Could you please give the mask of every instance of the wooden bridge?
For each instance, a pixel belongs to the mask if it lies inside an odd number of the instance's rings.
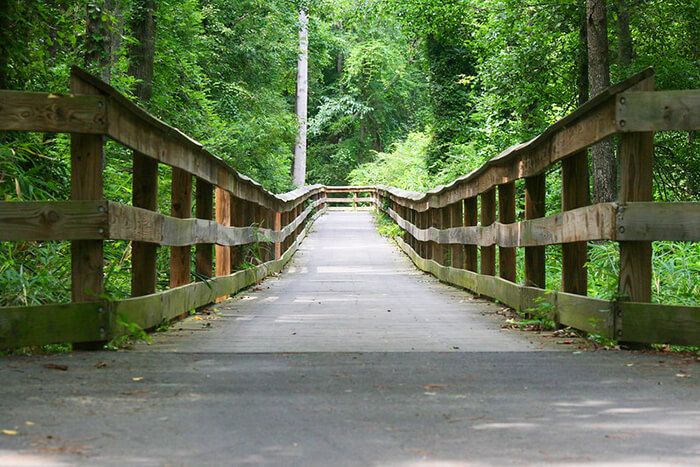
[[[75,352],[60,355],[0,357],[0,465],[108,465],[445,465],[501,465],[507,462],[632,464],[697,463],[700,453],[697,359],[630,352],[583,352],[565,342],[552,346],[545,339],[501,328],[494,300],[520,311],[538,309],[560,324],[629,343],[700,345],[700,307],[651,303],[651,241],[700,241],[700,203],[652,203],[653,131],[700,128],[700,91],[653,91],[653,71],[647,70],[606,90],[532,140],[509,149],[470,174],[423,194],[382,186],[350,187],[310,186],[277,196],[234,170],[195,141],[143,111],[105,83],[76,68],[72,70],[71,95],[0,91],[0,130],[71,133],[71,200],[38,202],[0,201],[0,241],[19,241],[71,241],[72,302],[0,309],[0,348],[71,342],[91,349],[138,326],[148,330],[203,306],[218,313],[188,318],[131,352]],[[614,134],[618,136],[622,186],[618,202],[590,205],[587,147]],[[587,241],[619,243],[619,291],[611,301],[587,296]],[[133,150],[133,198],[129,205],[104,198],[105,138]],[[131,241],[131,298],[115,299],[104,295],[105,241]],[[562,290],[548,290],[545,275],[546,246],[562,245]],[[396,247],[376,233],[369,208],[384,212],[401,228]],[[547,216],[545,176],[561,165],[561,209]],[[170,215],[157,211],[159,165],[172,167]],[[170,248],[169,287],[158,291],[157,248]],[[522,274],[518,269],[518,249],[524,249]],[[516,219],[516,207],[524,203],[524,219]],[[351,210],[332,213],[337,205]]]
[[[312,224],[330,204],[372,205],[388,214],[403,231],[397,243],[419,268],[445,281],[520,310],[529,310],[546,300],[551,318],[558,323],[625,342],[697,345],[700,341],[700,307],[651,303],[651,242],[661,240],[700,241],[700,203],[652,203],[653,132],[661,130],[693,130],[700,127],[700,91],[653,91],[654,73],[649,69],[609,88],[535,138],[507,150],[468,175],[423,194],[384,186],[354,187],[309,186],[278,196],[237,172],[186,135],[151,116],[108,85],[78,68],[72,69],[71,95],[0,91],[0,130],[71,133],[71,200],[61,201],[0,203],[0,241],[72,241],[72,303],[0,308],[0,346],[7,347],[64,342],[103,342],[125,332],[124,323],[135,323],[146,329],[233,294],[282,269],[296,251]],[[618,135],[621,186],[618,202],[589,205],[588,147],[611,135]],[[619,291],[613,301],[587,297],[587,244],[591,241],[616,241],[620,247]],[[133,198],[131,206],[104,199],[103,174],[105,137],[133,150]],[[132,241],[132,298],[111,301],[104,296],[103,245],[106,240]],[[562,291],[547,290],[545,280],[545,246],[562,245]],[[545,178],[548,171],[561,164],[561,212],[545,217]],[[158,165],[172,167],[171,215],[157,212]],[[170,247],[170,289],[156,292],[156,248]],[[516,248],[524,248],[524,276],[516,278]],[[250,245],[270,245],[257,256],[250,256]],[[516,206],[524,202],[525,220],[516,220]],[[193,266],[190,247],[196,246]]]

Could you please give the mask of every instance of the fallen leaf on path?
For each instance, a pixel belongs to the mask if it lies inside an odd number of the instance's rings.
[[[685,378],[690,377],[690,375],[683,373],[679,373],[675,375],[676,377]]]
[[[35,424],[35,423],[30,421],[26,421],[25,424],[25,425],[30,426],[36,425]]]
[[[203,320],[203,318],[196,316],[192,319],[197,320]]]
[[[424,389],[441,388],[445,388],[449,386],[445,385],[435,384],[429,384],[423,386]]]
[[[143,377],[133,377],[132,380],[133,381],[137,382],[143,380]]]
[[[2,433],[9,436],[13,436],[18,434],[18,432],[14,430],[10,430],[4,429],[3,428]]]
[[[108,365],[104,362],[100,361],[101,362],[96,363],[95,367],[98,368],[103,368],[107,366]]]
[[[49,364],[44,364],[43,366],[48,369],[53,369],[63,371],[67,371],[69,366],[61,364],[47,363]]]

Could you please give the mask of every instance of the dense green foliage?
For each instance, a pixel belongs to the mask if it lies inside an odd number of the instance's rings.
[[[303,5],[309,11],[309,89],[308,182],[332,184],[385,184],[422,191],[466,174],[511,145],[530,139],[586,99],[586,49],[582,37],[585,1],[527,2],[512,0],[475,0],[446,2],[434,0],[307,0],[157,0],[153,95],[144,105],[155,115],[192,136],[236,168],[276,192],[288,191],[297,123],[294,108],[298,40],[297,9]],[[129,48],[136,40],[130,26],[135,15],[143,14],[136,0],[5,0],[0,7],[0,88],[68,92],[70,65],[80,64],[99,74],[108,70],[112,85],[126,94],[135,93],[136,79],[129,74]],[[700,88],[699,0],[627,0],[631,41],[630,60],[623,59],[626,46],[618,25],[620,1],[607,1],[612,82],[654,65],[659,89]],[[5,200],[67,199],[69,186],[68,135],[9,133],[0,135],[0,197]],[[66,243],[46,243],[40,248],[18,243],[5,243],[0,250],[0,304],[26,304],[67,300],[69,268]],[[692,134],[671,131],[656,136],[655,197],[666,200],[700,200],[699,139]],[[655,294],[656,300],[698,304],[698,245],[659,243],[655,250]],[[109,199],[131,202],[131,156],[127,150],[111,143],[107,146],[106,195]],[[591,246],[591,294],[610,297],[616,289],[616,252],[611,244]],[[111,241],[106,250],[108,294],[128,296],[130,245]],[[548,177],[548,210],[556,213],[560,202],[557,168]],[[161,169],[160,211],[169,212],[169,169]],[[108,42],[107,65],[88,59],[91,44]],[[557,249],[551,247],[549,283],[555,289],[558,282]],[[167,249],[160,249],[161,283],[167,285]],[[88,15],[102,23],[103,28],[88,32]]]

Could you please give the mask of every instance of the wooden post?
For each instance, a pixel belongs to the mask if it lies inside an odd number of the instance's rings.
[[[515,222],[515,186],[514,182],[498,185],[498,200],[499,222],[503,224],[507,224]],[[499,273],[500,277],[512,282],[516,282],[516,252],[514,247],[499,247]]]
[[[649,201],[653,200],[652,183],[654,150],[653,146],[654,132],[636,132],[634,133],[624,133],[620,135],[620,149],[619,154],[621,181],[619,197],[619,203]],[[644,241],[620,241],[620,272],[618,293],[621,301],[644,302],[651,302],[652,262],[652,242]],[[654,91],[654,75],[636,85],[634,91]],[[620,228],[624,228],[624,214],[622,206],[619,214],[623,221]]]
[[[481,194],[481,224],[483,228],[494,223],[495,222],[496,208],[496,190],[492,187],[491,189]],[[481,256],[480,273],[484,275],[495,275],[495,246],[481,246]]]
[[[213,214],[213,194],[214,190],[213,185],[200,178],[196,178],[196,217],[199,219],[212,220]],[[212,277],[213,248],[213,244],[199,244],[196,246],[195,265],[195,269],[198,275],[202,278],[208,278]]]
[[[445,206],[436,210],[439,212],[440,220],[440,229],[446,229],[451,227],[451,211],[449,206]],[[452,249],[450,245],[446,244],[440,244],[440,252],[439,263],[443,265],[451,265],[451,253]]]
[[[464,200],[464,226],[476,226],[478,222],[478,207],[477,205],[478,201],[476,197],[472,197]],[[466,245],[464,249],[465,253],[465,261],[464,268],[470,271],[476,272],[478,268],[478,249],[477,245]]]
[[[282,220],[282,213],[277,210],[274,214],[274,230],[281,231],[283,227]],[[279,260],[282,255],[282,243],[276,242],[274,245],[274,260]]]
[[[215,212],[216,218],[216,222],[224,226],[231,226],[231,193],[221,188],[217,187],[215,191],[216,205]],[[231,274],[231,256],[230,247],[218,245],[215,246],[215,276],[226,276]]]
[[[357,192],[353,192],[352,194],[353,198],[353,204],[352,202],[353,210],[355,210],[357,209]]]
[[[133,157],[132,206],[157,211],[158,193],[158,161],[135,151]],[[151,294],[156,292],[157,273],[156,269],[157,245],[153,243],[133,241],[132,246],[132,261],[131,295],[135,297]]]
[[[588,155],[587,150],[583,150],[562,161],[562,211],[570,210],[588,205],[590,197],[588,170]],[[587,261],[587,242],[562,243],[562,291],[582,295],[587,295],[587,271],[585,265]]]
[[[72,133],[71,138],[71,200],[103,200],[104,136],[98,135]],[[104,291],[103,266],[103,240],[80,240],[71,242],[71,283],[72,301],[81,302],[99,300]],[[99,95],[99,91],[81,80],[76,76],[71,76],[71,92],[75,94],[86,94]]]
[[[545,216],[546,210],[545,200],[546,196],[546,174],[525,178],[525,220],[540,218]],[[536,246],[532,247],[525,247],[525,285],[531,287],[546,288],[545,250],[545,246]]]
[[[442,218],[440,209],[436,208],[432,208],[428,210],[429,214],[429,222],[428,226],[433,227],[437,229],[441,229],[441,224]],[[439,264],[443,264],[442,255],[442,245],[436,242],[430,242],[430,249],[429,254],[431,259],[435,261]]]
[[[449,211],[449,227],[460,227],[464,225],[463,202],[461,201],[452,204],[448,207]],[[454,268],[464,268],[465,259],[464,254],[464,245],[450,245],[451,259],[450,265]]]
[[[188,173],[180,169],[172,168],[171,216],[179,218],[187,218],[191,217],[192,200],[192,176]],[[191,249],[190,245],[182,247],[171,247],[170,266],[170,287],[172,288],[184,285],[190,282],[190,265],[191,259],[190,255]]]

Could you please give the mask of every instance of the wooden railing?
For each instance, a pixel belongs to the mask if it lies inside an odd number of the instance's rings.
[[[426,193],[410,192],[386,186],[377,187],[379,205],[405,232],[398,242],[418,267],[435,275],[442,280],[495,299],[517,310],[537,309],[540,302],[547,302],[550,317],[559,323],[625,342],[700,345],[700,307],[651,304],[652,257],[651,242],[661,240],[700,241],[700,202],[670,203],[652,201],[653,130],[694,130],[700,128],[700,90],[654,92],[654,70],[648,69],[608,89],[528,142],[511,147],[468,175]],[[619,135],[619,158],[621,185],[617,202],[589,205],[588,147],[611,135]],[[610,301],[587,297],[587,241],[615,240],[620,246],[619,285],[617,297]],[[562,244],[562,291],[547,291],[545,281],[545,246]],[[545,176],[559,161],[561,165],[561,212],[545,217]],[[524,220],[516,221],[516,180],[524,179]],[[524,277],[516,277],[516,248],[524,248]]]
[[[274,195],[252,180],[238,173],[195,141],[142,110],[110,86],[78,68],[72,68],[71,95],[26,92],[0,91],[0,130],[58,132],[71,133],[71,199],[63,201],[29,202],[0,202],[0,241],[36,241],[71,240],[72,303],[0,308],[0,348],[63,342],[103,342],[126,332],[124,323],[135,323],[146,329],[231,294],[256,282],[269,273],[279,271],[294,253],[310,224],[326,205],[324,187],[316,184],[281,195]],[[132,206],[105,200],[103,186],[105,136],[133,150],[133,179]],[[132,241],[131,298],[120,300],[105,300],[103,247],[106,240]],[[172,166],[171,215],[157,212],[158,164]],[[156,251],[159,246],[170,247],[170,289],[156,293]],[[253,258],[243,258],[243,246],[260,242],[272,245]],[[191,283],[191,245],[196,245],[194,275],[198,280]],[[191,217],[194,188],[195,218]],[[242,263],[248,263],[248,268],[237,270]]]

